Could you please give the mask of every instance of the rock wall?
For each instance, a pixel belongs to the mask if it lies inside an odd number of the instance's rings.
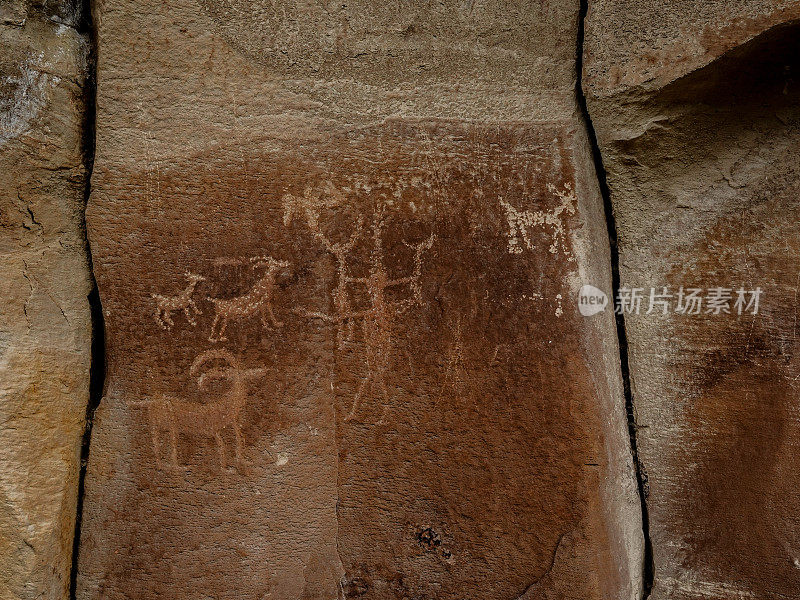
[[[213,598],[294,599],[603,599],[800,598],[796,401],[800,367],[796,358],[800,136],[800,0],[692,0],[669,4],[623,0],[464,0],[336,3],[325,0],[99,0],[90,8],[74,1],[10,0],[0,5],[0,479],[0,599]],[[99,293],[94,320],[87,299],[95,276]]]
[[[0,4],[0,299],[0,533],[0,599],[66,598],[68,592],[76,514],[81,445],[88,402],[91,331],[88,295],[91,288],[83,222],[87,170],[83,152],[84,137],[87,40],[81,30],[81,14],[70,3],[14,1]]]
[[[641,523],[627,436],[613,319],[608,312],[588,321],[576,310],[577,291],[584,280],[610,286],[608,238],[586,131],[575,100],[578,2],[394,3],[213,2],[112,0],[98,4],[98,103],[96,160],[87,220],[107,328],[108,386],[94,425],[81,542],[77,597],[352,598],[635,598],[641,585]]]
[[[651,598],[796,598],[800,587],[796,450],[798,440],[796,332],[799,254],[798,157],[800,150],[800,88],[797,81],[800,2],[693,2],[665,10],[662,4],[593,1],[587,27],[584,79],[589,108],[604,161],[619,235],[620,279],[623,288],[668,289],[673,297],[666,315],[660,305],[651,313],[625,312],[640,459],[647,475],[649,519],[655,577]],[[691,290],[700,290],[699,303],[688,300]],[[750,304],[760,288],[759,307]],[[686,310],[678,311],[681,289]]]

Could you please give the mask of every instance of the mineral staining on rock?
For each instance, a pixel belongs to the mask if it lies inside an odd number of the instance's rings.
[[[607,238],[586,139],[575,113],[572,72],[577,6],[544,6],[539,0],[514,4],[530,21],[532,12],[558,28],[507,29],[500,5],[474,7],[468,18],[436,11],[427,27],[457,39],[467,22],[498,39],[485,46],[499,72],[480,74],[474,50],[437,41],[430,57],[430,31],[398,35],[385,7],[369,3],[345,25],[337,6],[317,22],[318,5],[284,2],[244,5],[178,2],[152,6],[119,0],[101,8],[97,159],[87,220],[108,330],[109,378],[92,437],[77,594],[84,599],[122,595],[239,598],[567,597],[634,598],[638,592],[641,539],[610,314],[586,321],[573,302],[583,276],[607,285]],[[307,9],[308,29],[290,40],[287,64],[269,33]],[[355,30],[316,66],[314,30]],[[431,59],[434,67],[400,75],[380,57],[402,44],[403,66]],[[352,40],[386,30],[385,46],[350,59]],[[412,3],[415,27],[425,27],[426,4]],[[449,87],[467,71],[477,73],[463,92]],[[237,10],[235,29],[220,23],[219,10]],[[134,60],[128,51],[131,44],[158,49]]]
[[[584,79],[589,96],[603,97],[639,91],[656,91],[688,74],[701,69],[732,50],[748,43],[763,33],[800,19],[800,3],[796,0],[742,0],[732,3],[722,0],[689,0],[678,6],[665,7],[657,2],[633,0],[600,0],[592,4],[586,26],[585,64]]]

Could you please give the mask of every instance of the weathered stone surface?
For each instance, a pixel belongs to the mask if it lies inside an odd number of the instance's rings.
[[[726,53],[772,29],[800,19],[800,2],[796,0],[687,0],[667,6],[660,2],[635,0],[591,0],[587,17],[584,82],[590,95],[600,97],[634,91],[655,91],[683,76],[707,65]]]
[[[0,597],[6,599],[67,598],[76,506],[81,441],[88,400],[91,327],[87,297],[90,287],[82,220],[86,173],[82,153],[86,40],[76,32],[77,15],[69,6],[7,1],[0,6]]]
[[[800,88],[798,84],[798,28],[796,20],[800,2],[686,3],[687,13],[669,10],[663,22],[645,18],[664,7],[648,2],[631,12],[627,3],[605,0],[593,3],[586,52],[585,79],[589,108],[604,158],[618,230],[622,285],[628,287],[670,286],[673,294],[684,288],[733,288],[729,313],[675,314],[676,298],[668,314],[626,315],[634,403],[636,407],[640,456],[648,475],[650,531],[654,552],[655,582],[651,598],[800,598],[800,525],[796,449],[800,439],[798,428],[797,290],[800,265],[798,190],[800,186]],[[677,43],[689,53],[671,66],[668,54],[648,66],[614,48],[614,39],[634,37],[628,45],[637,56],[658,56],[677,36],[669,21],[694,23]],[[763,289],[758,313],[736,309],[737,289],[752,290]],[[724,45],[698,49],[703,42],[693,31],[717,40],[716,32],[735,32]]]
[[[613,319],[607,312],[585,320],[574,301],[582,282],[609,285],[608,250],[603,214],[586,135],[573,98],[578,3],[490,2],[402,3],[213,2],[112,0],[100,3],[97,153],[87,220],[107,327],[108,381],[93,431],[79,564],[78,598],[526,598],[635,598],[640,587],[641,525],[625,425]]]

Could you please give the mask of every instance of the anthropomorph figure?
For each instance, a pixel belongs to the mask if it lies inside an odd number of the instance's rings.
[[[382,234],[383,222],[380,218],[374,225],[372,262],[369,275],[363,278],[349,278],[350,282],[364,284],[370,304],[366,310],[351,313],[351,318],[361,318],[365,349],[366,375],[361,381],[345,421],[351,420],[355,415],[362,397],[377,385],[384,399],[384,407],[379,423],[383,422],[391,400],[387,385],[387,376],[391,367],[394,351],[394,338],[395,320],[403,312],[412,306],[420,304],[422,300],[420,283],[422,258],[423,253],[431,248],[435,239],[434,235],[414,247],[414,269],[412,275],[393,279],[388,276],[382,250]],[[387,289],[408,284],[413,292],[412,297],[399,301],[389,301],[386,296]]]
[[[344,242],[333,242],[325,235],[320,225],[320,208],[341,205],[345,197],[329,182],[324,185],[322,190],[315,190],[310,186],[306,188],[302,197],[286,194],[283,199],[284,205],[284,225],[289,226],[297,212],[303,212],[308,228],[314,236],[336,260],[337,272],[337,284],[332,294],[335,314],[331,315],[299,309],[295,312],[301,315],[337,323],[337,349],[342,350],[346,341],[352,341],[355,328],[355,321],[350,315],[351,305],[348,287],[351,280],[349,276],[348,256],[362,235],[364,218],[360,215],[352,235]]]
[[[414,268],[411,275],[400,278],[390,278],[385,263],[382,247],[382,237],[384,222],[382,210],[377,216],[373,228],[373,246],[369,274],[364,277],[351,277],[348,259],[363,228],[363,219],[359,219],[354,232],[346,243],[333,244],[322,232],[319,221],[319,208],[323,202],[315,195],[308,191],[302,199],[291,196],[285,198],[286,213],[285,224],[289,224],[295,211],[301,209],[305,211],[307,224],[313,234],[337,260],[337,284],[333,291],[334,313],[328,314],[317,311],[296,310],[299,314],[337,324],[337,348],[341,350],[347,340],[351,339],[355,322],[361,319],[365,354],[366,373],[359,385],[346,421],[353,419],[359,407],[361,398],[372,389],[379,388],[384,400],[384,408],[380,423],[383,419],[390,401],[387,380],[394,352],[393,334],[396,317],[410,307],[421,302],[421,287],[420,283],[422,259],[424,252],[432,247],[435,238],[432,234],[428,239],[414,246]],[[354,310],[351,295],[351,285],[364,285],[368,306],[361,310]],[[410,286],[412,297],[401,301],[390,301],[385,291],[390,288],[403,285]]]

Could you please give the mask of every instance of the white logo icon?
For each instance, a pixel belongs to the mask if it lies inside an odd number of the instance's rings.
[[[578,293],[578,306],[580,313],[584,316],[591,316],[604,311],[608,303],[608,297],[603,291],[594,286],[586,284],[582,286]]]

